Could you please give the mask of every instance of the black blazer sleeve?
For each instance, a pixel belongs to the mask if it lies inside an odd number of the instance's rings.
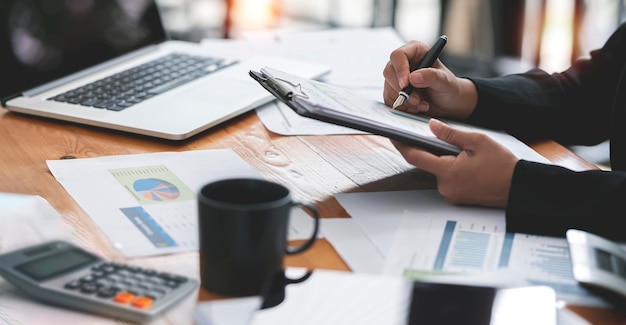
[[[506,223],[507,231],[563,237],[567,229],[572,228],[584,230],[615,240],[626,242],[626,231],[623,225],[626,220],[626,173],[617,171],[604,171],[598,170],[579,172],[575,172],[562,167],[520,160],[517,164],[514,172],[508,204],[506,210]]]
[[[549,74],[539,70],[491,79],[473,79],[478,91],[478,106],[470,119],[472,123],[506,131],[522,140],[549,138],[566,145],[572,144],[591,145],[610,139],[612,171],[592,171],[576,172],[561,167],[519,160],[515,169],[506,213],[507,231],[555,236],[564,236],[566,229],[576,228],[592,232],[611,239],[626,242],[626,232],[622,225],[626,218],[626,153],[626,80],[622,81],[626,56],[626,25],[622,25],[601,49],[591,52],[590,57],[576,61],[569,69],[561,73]]]
[[[478,104],[468,122],[496,129],[502,129],[523,140],[542,139],[549,138],[564,144],[593,145],[608,139],[610,135],[607,125],[612,116],[614,103],[626,58],[626,23],[618,29],[601,49],[591,52],[589,57],[577,60],[569,69],[561,73],[550,74],[537,69],[521,74],[508,75],[496,78],[476,78],[472,79],[478,90]]]

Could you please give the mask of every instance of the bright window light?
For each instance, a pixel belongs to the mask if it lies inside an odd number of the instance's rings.
[[[564,70],[571,65],[572,52],[574,32],[573,23],[574,11],[575,7],[574,0],[549,0],[546,2],[545,23],[542,35],[540,54],[539,67],[548,72],[556,72]]]

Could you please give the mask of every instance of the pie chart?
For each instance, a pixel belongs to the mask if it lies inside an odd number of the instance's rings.
[[[142,197],[149,200],[158,201],[164,201],[176,199],[180,196],[180,192],[178,188],[171,183],[164,180],[154,178],[138,179],[133,183],[133,187],[136,192]]]

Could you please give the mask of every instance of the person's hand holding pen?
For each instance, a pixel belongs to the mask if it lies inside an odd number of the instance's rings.
[[[430,68],[435,62],[439,57],[443,50],[446,44],[448,39],[446,35],[442,35],[435,43],[425,54],[421,60],[417,67],[411,69],[413,70],[417,70],[425,68]],[[395,109],[402,105],[406,99],[408,99],[410,95],[414,88],[410,83],[402,89],[399,93],[397,99],[393,102],[392,108]]]
[[[458,130],[432,118],[428,125],[435,136],[462,149],[458,155],[446,155],[438,156],[420,148],[392,140],[393,144],[406,161],[420,169],[433,174],[437,179],[437,188],[444,198],[453,204],[467,204],[498,207],[506,207],[513,171],[518,160],[509,150],[484,134]],[[471,115],[477,103],[477,90],[470,80],[456,77],[440,60],[434,60],[431,67],[417,68],[422,61],[429,61],[425,56],[429,49],[428,45],[413,41],[393,51],[383,73],[385,78],[384,95],[385,103],[391,107],[398,97],[400,91],[409,85],[420,91],[411,91],[408,97],[397,109],[412,113],[424,113],[436,117],[444,117],[461,120],[465,119]]]
[[[473,111],[477,101],[476,88],[470,80],[457,77],[437,58],[445,43],[443,35],[433,47],[433,51],[429,51],[429,46],[420,42],[412,41],[393,51],[390,55],[390,60],[385,67],[383,73],[385,80],[383,96],[386,104],[392,108],[399,97],[400,92],[411,87],[420,90],[407,92],[408,98],[395,108],[410,113],[427,113],[428,115],[461,119],[467,118]]]

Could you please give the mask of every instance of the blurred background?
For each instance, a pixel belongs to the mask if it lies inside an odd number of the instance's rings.
[[[523,71],[536,66],[552,73],[567,68],[575,58],[588,55],[589,51],[602,45],[619,24],[625,20],[625,0],[317,0],[313,1],[301,0],[158,0],[164,17],[166,26],[172,38],[197,41],[207,38],[244,38],[258,31],[269,30],[305,30],[350,27],[393,27],[404,40],[417,40],[431,44],[440,34],[445,34],[455,41],[449,43],[442,59],[457,75],[474,76],[492,76]],[[574,151],[589,161],[602,165],[608,164],[608,143],[592,147],[572,147]]]

